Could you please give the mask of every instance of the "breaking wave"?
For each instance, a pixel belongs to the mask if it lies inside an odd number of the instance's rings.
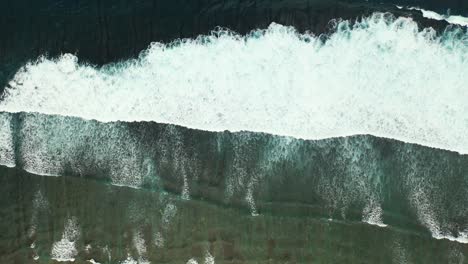
[[[136,59],[98,67],[80,63],[75,55],[67,54],[55,59],[41,58],[26,65],[17,73],[6,88],[0,106],[0,112],[34,112],[72,116],[103,121],[153,121],[212,131],[256,131],[307,139],[318,139],[359,134],[369,134],[461,152],[468,153],[468,129],[467,104],[468,35],[463,28],[451,28],[441,35],[430,29],[421,29],[409,18],[395,18],[388,14],[377,13],[354,23],[347,21],[335,21],[332,34],[323,37],[297,33],[294,28],[273,24],[266,30],[256,30],[245,36],[240,36],[227,30],[219,30],[208,36],[201,36],[193,40],[187,39],[168,44],[154,43]],[[2,128],[0,142],[9,142]]]

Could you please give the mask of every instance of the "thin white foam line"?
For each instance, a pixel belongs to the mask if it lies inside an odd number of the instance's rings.
[[[437,235],[431,234],[432,238],[439,240],[448,240],[452,242],[462,243],[463,244],[468,244],[468,238],[462,237],[456,237],[444,235]],[[390,227],[389,225],[381,223],[377,223],[369,221],[362,221],[362,222],[370,225],[379,227],[384,228]]]
[[[52,258],[52,259],[57,261],[60,262],[74,262],[75,260],[75,258]]]
[[[468,244],[468,238],[463,237],[459,237],[447,236],[432,235],[432,237],[438,240],[450,240],[448,241],[456,242],[464,244]]]
[[[468,244],[468,238],[462,237],[457,237],[442,235],[437,235],[431,234],[431,237],[438,240],[448,240],[452,242],[462,243],[463,244]],[[370,225],[375,226],[382,228],[385,228],[390,227],[390,226],[386,224],[376,223],[368,221],[362,221],[365,223]]]
[[[379,227],[383,228],[388,227],[388,225],[383,223],[379,223],[370,221],[362,221],[365,223],[370,225]]]
[[[17,166],[15,164],[13,165],[5,163],[0,162],[0,166],[2,166],[10,168],[14,168]]]
[[[137,190],[139,190],[142,188],[140,187],[134,186],[121,184],[109,183],[113,186],[122,187],[129,188]]]
[[[29,173],[42,176],[53,177],[61,177],[64,175],[57,174],[41,173],[34,170],[22,168],[25,171]],[[15,167],[11,167],[9,168],[14,168],[18,166],[13,166]]]
[[[53,174],[38,172],[34,170],[30,169],[20,168],[29,173],[40,176],[49,177],[62,177],[65,175],[57,174]],[[142,188],[140,187],[134,186],[121,184],[109,183],[113,186],[120,187],[124,187],[133,189],[138,190]],[[10,168],[17,168],[17,166],[16,165],[12,166],[4,165],[0,163],[0,166],[2,166]]]
[[[459,15],[443,15],[438,13],[434,11],[424,9],[417,7],[407,7],[406,9],[410,10],[414,10],[421,11],[423,15],[423,17],[440,21],[444,20],[445,21],[451,24],[459,25],[468,27],[468,17],[466,17]],[[405,7],[396,5],[397,9],[402,9]]]

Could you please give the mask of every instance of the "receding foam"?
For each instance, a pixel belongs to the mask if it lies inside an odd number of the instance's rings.
[[[381,204],[376,204],[374,203],[376,202],[372,201],[371,202],[367,204],[363,211],[363,222],[365,222],[369,224],[374,225],[381,227],[387,227],[387,225],[383,223],[382,217],[383,213],[383,211],[380,205]]]
[[[5,91],[0,111],[11,112],[35,112],[73,116],[102,121],[154,121],[213,131],[229,130],[234,131],[246,130],[291,136],[308,139],[317,139],[358,134],[371,134],[468,154],[468,100],[468,34],[460,29],[455,29],[439,37],[433,29],[419,29],[417,23],[408,18],[393,18],[388,14],[377,13],[354,24],[345,21],[336,24],[336,31],[325,41],[315,36],[298,34],[293,28],[273,24],[265,30],[256,30],[246,36],[240,36],[227,31],[218,31],[209,36],[201,36],[194,40],[183,40],[168,45],[154,43],[136,59],[109,65],[100,68],[80,63],[74,55],[66,54],[56,59],[41,58],[24,66],[14,77]]]
[[[14,152],[13,135],[11,128],[11,119],[12,119],[10,115],[0,115],[0,165],[11,167],[15,167],[16,165]]]
[[[67,222],[61,240],[54,243],[52,249],[51,254],[51,258],[59,262],[74,262],[76,256],[77,256],[78,252],[75,244],[80,235],[80,231],[75,217],[71,217]]]

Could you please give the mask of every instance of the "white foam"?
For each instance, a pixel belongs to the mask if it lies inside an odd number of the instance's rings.
[[[434,238],[439,239],[445,239],[451,241],[457,242],[459,243],[468,244],[468,232],[459,232],[458,236],[456,237],[449,235],[441,234],[437,234],[433,235]]]
[[[177,212],[177,208],[174,204],[170,203],[168,203],[164,209],[161,220],[162,224],[162,228],[166,230],[170,227],[171,223]]]
[[[153,239],[154,239],[154,243],[157,248],[163,248],[165,243],[164,237],[162,236],[161,232],[156,232]]]
[[[146,242],[141,231],[135,231],[134,235],[133,236],[133,244],[137,251],[139,256],[142,257],[143,257],[146,255],[147,251]]]
[[[468,17],[458,16],[450,16],[447,18],[446,19],[449,23],[456,24],[464,26],[468,26]]]
[[[420,9],[420,10],[422,13],[424,17],[437,20],[444,20],[444,16],[441,15],[436,12],[428,10]]]
[[[438,219],[437,214],[434,207],[431,203],[426,193],[423,190],[419,189],[414,191],[413,195],[410,198],[411,202],[415,208],[418,217],[420,222],[430,231],[433,238],[441,240],[442,238],[447,240],[465,244],[468,243],[468,230],[459,232],[457,237],[448,234],[449,232],[442,227]]]
[[[111,251],[107,245],[102,248],[102,252],[106,254],[108,258],[108,262],[111,262],[112,258],[111,255]]]
[[[89,244],[88,243],[85,247],[85,250],[88,254],[92,248],[93,247]]]
[[[39,258],[38,252],[37,252],[35,239],[36,239],[38,224],[38,218],[40,211],[46,211],[49,205],[47,198],[43,195],[41,189],[37,190],[34,196],[32,203],[33,204],[32,209],[32,217],[31,215],[30,225],[27,232],[27,235],[29,239],[33,239],[33,241],[30,245],[30,249],[32,250],[33,258],[36,262]]]
[[[204,264],[215,264],[215,259],[208,250],[207,250],[205,254]]]
[[[75,243],[80,236],[80,232],[78,227],[76,218],[72,217],[67,221],[62,237],[62,239],[54,243],[52,249],[51,258],[60,262],[75,261],[75,258],[78,253]]]
[[[65,238],[62,238],[61,240],[54,243],[52,250],[52,259],[56,260],[60,262],[66,262],[71,261],[72,263],[75,259],[75,257],[78,253],[76,249],[75,242],[69,240]]]
[[[68,54],[54,60],[42,58],[27,65],[16,74],[5,94],[5,98],[0,104],[0,111],[13,112],[25,111],[74,116],[102,121],[153,121],[212,131],[241,130],[258,131],[309,139],[317,139],[358,134],[369,134],[461,152],[468,153],[468,118],[466,114],[468,110],[468,48],[466,42],[468,35],[464,33],[464,40],[446,36],[442,41],[432,29],[419,30],[417,24],[409,18],[390,19],[382,14],[376,14],[354,25],[344,22],[337,24],[337,31],[324,44],[316,37],[298,34],[293,28],[273,24],[266,30],[258,30],[245,37],[219,32],[212,36],[200,37],[196,40],[187,40],[168,46],[154,42],[138,59],[99,68],[77,63],[78,57]]]
[[[145,177],[151,177],[147,168],[152,166],[151,160],[147,161],[143,167],[139,161],[145,160],[145,154],[141,145],[135,138],[131,137],[127,129],[117,124],[103,124],[95,122],[85,122],[79,119],[72,120],[61,117],[52,118],[42,115],[29,114],[22,117],[17,132],[10,131],[11,137],[16,136],[21,143],[16,149],[14,154],[22,159],[22,169],[34,174],[48,176],[61,176],[68,165],[78,174],[84,174],[96,167],[107,168],[110,177],[114,185],[125,186],[139,188]],[[8,152],[8,147],[3,148],[0,141],[0,155]],[[12,114],[0,113],[0,119],[7,119]],[[86,142],[99,142],[102,144],[90,144],[86,146]],[[79,155],[82,159],[75,159]],[[83,149],[87,150],[84,154]]]
[[[436,12],[435,11],[427,10],[415,7],[411,7],[407,9],[413,10],[417,10],[421,11],[423,16],[430,19],[439,20],[439,21],[444,20],[451,24],[453,24],[463,26],[468,26],[468,17],[465,17],[457,15],[443,15]]]
[[[193,258],[192,258],[188,260],[186,264],[198,264],[198,262]]]
[[[383,211],[381,207],[380,203],[377,202],[373,200],[371,200],[366,206],[363,211],[363,219],[362,221],[369,224],[381,227],[387,227],[387,225],[383,223],[383,218],[382,220],[383,215]]]
[[[129,255],[128,255],[127,259],[123,260],[125,261],[120,262],[120,264],[139,264],[137,263],[139,262],[134,259]]]
[[[10,167],[16,167],[15,161],[13,135],[11,128],[11,116],[7,115],[0,115],[0,165]]]

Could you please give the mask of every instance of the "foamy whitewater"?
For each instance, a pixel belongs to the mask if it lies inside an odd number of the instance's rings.
[[[51,257],[55,260],[59,262],[74,262],[75,258],[78,253],[75,244],[76,240],[80,237],[80,232],[78,227],[76,218],[70,218],[67,222],[61,240],[54,243],[52,248]]]
[[[17,73],[7,87],[0,108],[2,112],[35,112],[73,116],[102,121],[154,121],[213,131],[229,130],[234,131],[244,130],[257,131],[309,139],[316,139],[357,134],[369,134],[461,152],[468,153],[468,99],[468,34],[462,29],[455,29],[439,37],[433,29],[420,29],[411,18],[392,18],[387,14],[378,13],[353,25],[348,22],[337,23],[336,31],[325,41],[318,37],[298,34],[293,28],[274,24],[265,30],[256,30],[246,36],[241,36],[225,31],[218,31],[209,36],[201,36],[194,40],[183,40],[167,45],[154,43],[136,59],[109,65],[100,68],[80,63],[74,55],[66,54],[57,59],[42,58],[28,64]]]

